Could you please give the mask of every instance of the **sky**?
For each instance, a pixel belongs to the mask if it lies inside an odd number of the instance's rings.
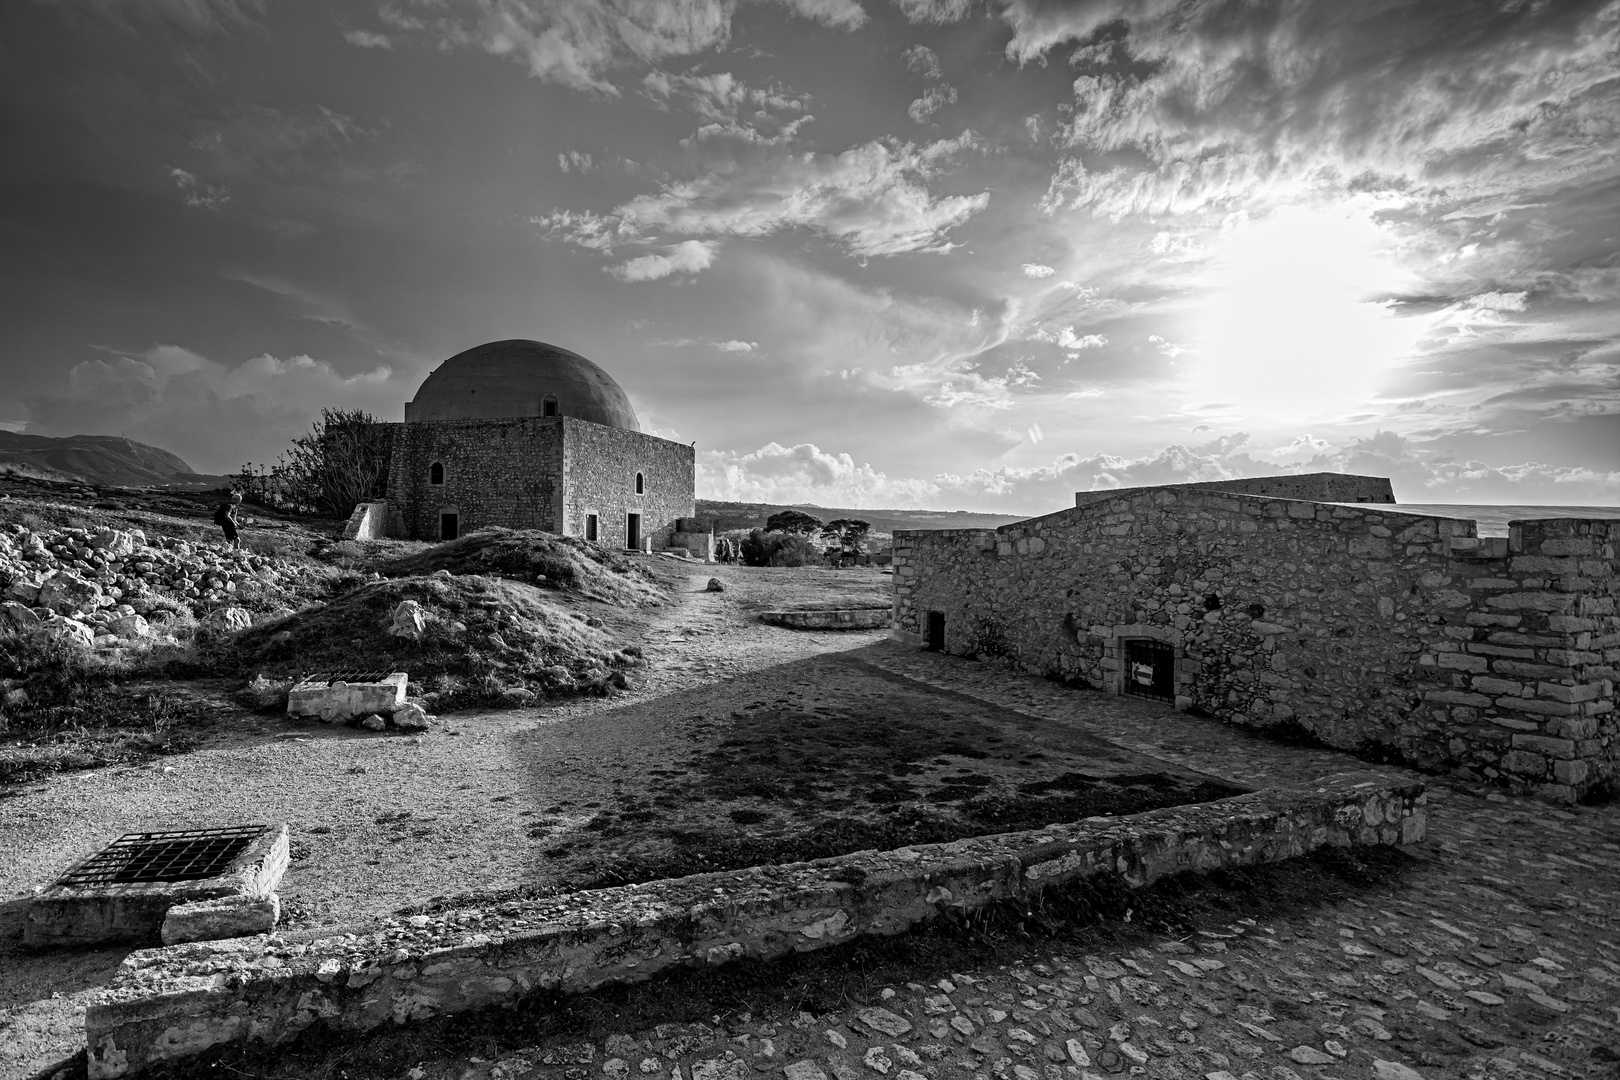
[[[1079,490],[1327,469],[1392,477],[1401,502],[1620,504],[1620,0],[406,0],[281,4],[244,0],[15,0],[0,18],[0,426],[46,435],[119,434],[168,449],[206,473],[273,461],[324,407],[361,408],[393,421],[439,361],[484,341],[534,337],[589,356],[622,383],[646,431],[697,445],[700,498],[1049,513]]]

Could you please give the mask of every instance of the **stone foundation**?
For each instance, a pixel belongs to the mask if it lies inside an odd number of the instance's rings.
[[[382,928],[301,940],[275,935],[133,953],[112,983],[92,997],[87,1014],[88,1072],[92,1080],[120,1078],[227,1043],[248,1040],[284,1045],[315,1024],[353,1033],[516,1001],[533,989],[582,993],[606,983],[643,981],[671,967],[715,965],[746,957],[765,959],[837,945],[865,934],[893,935],[940,914],[1029,898],[1047,889],[1110,876],[1136,888],[1169,875],[1280,861],[1327,846],[1414,844],[1425,832],[1425,788],[1352,774],[1325,778],[1309,791],[1275,790],[1122,818],[1094,818],[1032,831],[664,881],[390,922]]]
[[[827,630],[869,629],[889,626],[892,619],[892,610],[888,608],[865,608],[813,611],[767,611],[760,614],[761,622],[792,629]]]

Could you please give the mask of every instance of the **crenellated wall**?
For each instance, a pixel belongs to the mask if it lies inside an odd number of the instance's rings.
[[[1615,781],[1620,743],[1614,706],[1620,630],[1615,608],[1617,521],[1567,519],[1515,522],[1509,538],[1478,538],[1472,521],[1402,513],[1395,506],[1350,507],[1179,487],[1142,490],[995,530],[909,531],[895,533],[895,634],[923,645],[930,610],[944,615],[944,648],[1116,693],[1124,687],[1123,652],[1131,640],[1162,641],[1174,654],[1174,706],[1246,725],[1308,731],[1327,743],[1376,758],[1393,755],[1427,769],[1459,771],[1564,801]]]

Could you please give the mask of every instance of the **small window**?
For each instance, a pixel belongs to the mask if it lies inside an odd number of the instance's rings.
[[[598,515],[589,513],[586,517],[585,528],[585,539],[590,542],[595,542],[598,538]]]
[[[542,411],[541,415],[545,417],[551,417],[559,415],[558,399],[554,396],[546,396],[542,402]]]
[[[639,495],[644,493],[645,487],[643,473],[637,472],[635,478],[635,493]]]
[[[430,466],[429,477],[429,485],[440,486],[444,485],[445,472],[444,465],[439,462],[435,462]]]

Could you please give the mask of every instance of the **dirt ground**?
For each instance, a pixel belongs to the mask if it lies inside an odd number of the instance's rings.
[[[902,1068],[928,1080],[1088,1080],[1111,1073],[1222,1080],[1620,1076],[1620,806],[1556,808],[1434,778],[1430,841],[1392,873],[1320,883],[1264,874],[1218,918],[1193,926],[1135,922],[1078,942],[1015,934],[1000,954],[857,954],[823,960],[833,993],[796,990],[786,968],[760,976],[758,992],[689,993],[687,1003],[654,990],[618,991],[561,1008],[573,1026],[543,1014],[413,1036],[384,1036],[311,1057],[262,1063],[263,1075],[468,1080],[587,1080],[594,1077],[741,1077],[807,1061],[792,1080],[889,1075]],[[1092,695],[982,664],[900,648],[877,632],[803,633],[758,624],[753,612],[887,588],[879,571],[750,570],[669,565],[663,572],[685,576],[680,604],[658,613],[641,635],[647,661],[627,695],[510,713],[460,715],[422,739],[365,735],[265,719],[195,753],[145,766],[57,776],[0,805],[0,992],[0,1077],[29,1076],[70,1056],[80,1044],[83,994],[112,975],[124,949],[33,955],[15,942],[24,897],[73,857],[127,829],[227,819],[290,820],[301,845],[283,891],[298,920],[325,925],[459,891],[531,887],[571,859],[543,854],[611,814],[616,828],[657,798],[715,797],[747,783],[681,736],[683,718],[730,706],[805,741],[804,717],[839,711],[807,688],[838,682],[840,702],[901,687],[976,738],[1002,737],[1011,757],[918,757],[915,771],[866,776],[865,790],[949,791],[958,777],[962,798],[929,804],[959,810],[1016,769],[1015,789],[1086,773],[1092,788],[1132,777],[1141,754],[1156,759],[1155,774],[1191,786],[1210,776],[1251,789],[1367,766],[1341,753],[1282,745],[1143,701]],[[713,804],[764,815],[737,830],[792,832],[792,801],[742,794]],[[886,1039],[862,1019],[874,1005],[893,1010],[906,1030]],[[829,742],[800,745],[801,758],[845,753]],[[851,785],[821,794],[872,809]],[[764,741],[735,749],[741,762],[766,758]],[[729,584],[721,594],[702,591],[711,574]]]

